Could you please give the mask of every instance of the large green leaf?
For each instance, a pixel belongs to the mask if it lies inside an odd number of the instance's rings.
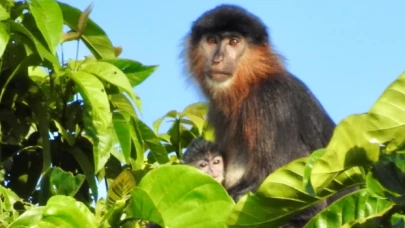
[[[89,19],[87,22],[86,26],[82,35],[82,39],[85,44],[89,49],[94,56],[98,58],[107,59],[111,59],[115,58],[114,49],[110,40],[106,34],[96,23]],[[79,30],[79,20],[82,13],[80,10],[67,4],[60,2],[58,2],[63,14],[64,23],[74,30],[77,31]]]
[[[132,213],[136,218],[148,220],[158,224],[164,227],[224,227],[226,218],[233,205],[233,201],[228,195],[223,187],[209,176],[192,167],[186,166],[179,165],[175,166],[165,166],[153,170],[144,176],[139,185],[132,193]]]
[[[38,28],[41,32],[48,46],[48,47],[52,54],[55,54],[58,46],[61,35],[63,31],[63,18],[61,10],[57,2],[53,0],[29,0],[28,3],[30,11],[34,17]]]
[[[108,128],[111,123],[112,119],[112,114],[110,108],[109,101],[103,85],[99,79],[95,76],[85,72],[79,71],[74,73],[68,73],[67,75],[77,84],[78,90],[83,98],[85,103],[87,118],[84,119],[87,126],[87,130],[89,134],[93,136],[100,132],[101,132]]]
[[[112,125],[112,115],[110,108],[109,101],[103,85],[97,77],[91,74],[80,71],[66,74],[75,81],[79,91],[84,100],[85,106],[85,114],[83,119],[86,127],[86,133],[90,136],[93,143],[93,149],[95,168],[96,173],[103,168],[110,155],[110,149],[112,148],[114,139],[114,133]]]
[[[343,120],[336,128],[330,142],[322,156],[320,156],[313,166],[311,178],[311,182],[315,190],[318,191],[328,184],[340,173],[355,166],[363,166],[368,167],[370,166],[379,159],[379,144],[369,142],[365,136],[366,132],[367,119],[367,115],[352,115]]]
[[[251,193],[241,198],[231,212],[228,221],[229,227],[277,227],[285,223],[291,215],[319,202],[324,199],[340,191],[357,183],[360,178],[357,172],[348,173],[346,176],[340,176],[329,185],[328,188],[316,195],[311,195],[307,193],[303,181],[303,177],[305,169],[305,158],[298,159],[278,169],[266,178],[255,194]]]
[[[387,151],[394,151],[399,145],[404,143],[405,139],[404,130],[405,132],[405,71],[386,89],[369,111],[368,116],[369,124],[367,129],[369,136],[380,143],[384,143],[393,140],[393,142],[388,146]]]
[[[349,223],[356,222],[360,220],[364,221],[371,217],[380,216],[380,212],[385,212],[393,207],[393,203],[388,200],[375,197],[371,196],[367,191],[367,189],[363,189],[356,192],[350,194],[340,199],[323,211],[315,216],[306,224],[305,228],[330,227],[342,227],[342,225]]]
[[[139,110],[143,109],[142,108],[140,99],[134,93],[126,75],[119,69],[113,65],[109,63],[103,62],[87,61],[81,65],[81,70],[94,75],[116,86],[129,95],[135,103]]]
[[[20,217],[9,226],[10,228],[25,227],[60,227],[71,228],[84,227],[88,228],[97,227],[96,221],[94,216],[87,206],[81,202],[77,201],[73,198],[68,196],[62,196],[58,195],[50,198],[46,206],[42,207],[38,207],[27,211],[23,213]]]
[[[136,61],[128,59],[110,59],[106,60],[102,60],[108,62],[114,65],[122,71],[127,76],[132,87],[134,87],[140,84],[141,83],[151,75],[157,68],[158,67],[154,65],[152,66],[146,66]]]
[[[0,22],[0,56],[2,56],[10,38],[10,31],[8,23],[2,22]]]

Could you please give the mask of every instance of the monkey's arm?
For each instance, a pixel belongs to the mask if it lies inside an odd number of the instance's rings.
[[[256,188],[264,179],[271,172],[295,159],[307,156],[313,151],[326,146],[333,132],[334,124],[320,104],[305,85],[301,81],[290,75],[275,74],[270,76],[256,87],[254,89],[242,108],[245,114],[240,117],[240,121],[248,121],[244,123],[245,140],[254,140],[253,147],[248,150],[248,168],[243,178],[243,182],[242,186],[238,186],[239,191],[245,192]]]
[[[335,125],[323,107],[304,83],[291,74],[289,77],[277,78],[283,76],[268,77],[270,78],[265,85],[266,91],[263,95],[264,103],[271,107],[266,108],[268,117],[264,116],[261,118],[271,118],[271,121],[265,121],[269,125],[262,128],[262,134],[271,136],[271,131],[279,133],[272,135],[274,137],[273,141],[276,151],[288,151],[294,157],[300,154],[305,156],[317,149],[325,147],[331,138]],[[305,150],[305,154],[298,151],[299,149]]]

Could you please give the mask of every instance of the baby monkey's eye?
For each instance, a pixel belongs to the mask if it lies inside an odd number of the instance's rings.
[[[231,46],[235,46],[239,43],[239,39],[234,37],[235,38],[231,38],[229,42],[229,43]]]
[[[202,168],[206,167],[208,164],[205,162],[203,162],[199,164],[199,167]]]
[[[217,42],[216,43],[216,38],[212,36],[208,36],[210,37],[207,37],[206,42],[209,44],[216,44]]]
[[[219,159],[215,159],[213,162],[213,164],[220,164],[221,162],[221,160]]]

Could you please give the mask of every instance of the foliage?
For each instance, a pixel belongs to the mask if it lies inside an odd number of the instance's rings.
[[[157,66],[146,66],[134,60],[118,58],[123,48],[114,46],[100,26],[90,19],[92,5],[83,11],[55,0],[38,0],[22,1],[0,0],[0,169],[0,211],[0,225],[7,227],[144,227],[149,221],[164,227],[276,227],[285,223],[289,217],[308,207],[348,189],[356,187],[351,193],[342,197],[310,220],[305,227],[404,227],[405,182],[404,147],[405,73],[392,83],[367,113],[349,116],[338,125],[328,146],[315,151],[311,156],[293,161],[270,174],[256,192],[248,194],[235,204],[221,185],[208,176],[191,167],[178,165],[184,150],[195,137],[203,136],[210,140],[214,139],[214,132],[205,119],[207,108],[205,103],[192,104],[180,112],[173,110],[156,120],[152,127],[147,126],[138,116],[142,109],[142,103],[133,90],[153,73]],[[83,59],[64,60],[63,43],[84,43],[92,54]],[[106,199],[98,197],[99,184],[104,180],[108,195]],[[170,123],[162,134],[163,123]]]

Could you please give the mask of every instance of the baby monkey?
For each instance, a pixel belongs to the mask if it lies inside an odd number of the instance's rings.
[[[182,164],[186,164],[197,168],[206,173],[212,177],[217,181],[222,184],[225,175],[224,166],[223,153],[219,149],[218,145],[216,143],[205,140],[202,136],[193,140],[189,145],[186,151],[183,156]]]

